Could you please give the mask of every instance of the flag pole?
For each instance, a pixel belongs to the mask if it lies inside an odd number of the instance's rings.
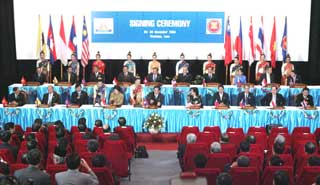
[[[49,70],[50,68],[49,74],[49,78],[51,78],[47,81],[51,83],[52,81],[52,64],[49,64]]]
[[[85,82],[85,70],[86,66],[84,66],[83,69],[83,79]]]
[[[63,79],[63,71],[62,60],[60,63],[60,81],[64,80]]]
[[[251,65],[250,64],[248,65],[248,74],[247,75],[248,75],[248,78],[247,79],[248,79],[247,82],[250,83],[250,72],[251,70],[250,69],[251,68]],[[249,62],[250,63],[250,62]]]
[[[228,70],[228,65],[225,65],[226,69],[225,80],[225,85],[227,85],[228,72],[229,68]]]

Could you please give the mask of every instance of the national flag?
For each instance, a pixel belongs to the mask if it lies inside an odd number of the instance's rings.
[[[243,98],[240,102],[240,106],[242,109],[245,105]]]
[[[114,77],[113,81],[113,85],[117,85],[118,82],[116,77]]]
[[[176,87],[177,86],[176,81],[175,79],[172,79],[171,83],[173,87]]]
[[[271,107],[274,108],[276,107],[276,103],[273,101],[271,101]]]
[[[308,104],[306,100],[303,100],[301,103],[302,107],[305,108],[306,108]]]
[[[267,80],[264,78],[262,82],[262,86],[265,87],[267,86]]]
[[[88,34],[87,27],[85,19],[85,15],[84,17],[83,24],[82,41],[82,46],[81,63],[84,68],[88,63],[89,57],[89,47]]]
[[[203,88],[204,87],[206,87],[206,82],[204,78],[202,81]]]
[[[77,45],[76,30],[74,20],[74,16],[73,16],[71,28],[70,35],[69,39],[68,46],[72,53],[75,54],[76,58],[77,56]]]
[[[229,65],[232,61],[232,55],[231,38],[231,30],[229,17],[228,17],[226,26],[225,41],[224,45],[225,53],[225,57],[224,62],[225,66]]]
[[[106,103],[106,99],[104,98],[102,98],[101,102],[101,106],[103,106],[108,105]]]
[[[64,27],[63,16],[61,15],[60,29],[59,33],[58,46],[58,54],[57,54],[59,59],[60,59],[62,64],[66,66],[68,61],[67,60],[67,47],[65,33]]]
[[[52,65],[57,59],[56,51],[55,46],[54,36],[52,24],[51,19],[51,15],[50,18],[49,27],[48,31],[47,44],[50,51],[50,61]]]
[[[252,64],[255,58],[255,48],[254,44],[253,31],[252,16],[250,18],[249,36],[250,41],[250,45],[251,51],[250,49],[251,55],[249,55],[249,67]]]
[[[42,29],[42,24],[41,17],[42,16],[38,15],[38,29],[37,42],[37,46],[36,55],[38,59],[40,55],[41,50],[42,51],[46,54],[46,45],[45,40],[44,33]]]
[[[146,77],[145,76],[143,83],[146,84],[148,83],[148,81]]]
[[[281,44],[283,59],[283,61],[285,61],[287,54],[287,15],[285,18],[284,32],[283,33]]]
[[[243,47],[242,32],[242,25],[241,16],[240,19],[240,23],[239,34],[236,38],[235,43],[235,49],[239,58],[239,62],[241,66],[242,63],[242,57],[243,51],[242,53]]]
[[[276,66],[276,52],[277,48],[276,41],[276,20],[274,16],[274,20],[272,32],[270,44],[270,50],[271,54],[270,52],[271,64],[272,68],[275,68]]]
[[[68,98],[65,100],[65,104],[67,108],[70,104],[70,102]]]
[[[217,99],[216,99],[214,103],[214,106],[217,107],[219,106],[219,103]]]
[[[260,24],[258,35],[258,40],[261,41],[256,43],[256,47],[260,54],[260,55],[264,53],[264,36],[263,21],[263,16],[261,16],[261,26]]]

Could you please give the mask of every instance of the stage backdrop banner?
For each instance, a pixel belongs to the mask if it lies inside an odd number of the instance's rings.
[[[92,12],[92,32],[92,42],[139,42],[143,43],[156,42],[187,42],[210,43],[223,43],[224,39],[224,12]]]

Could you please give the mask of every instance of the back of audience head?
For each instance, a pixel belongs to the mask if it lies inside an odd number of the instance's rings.
[[[31,149],[33,150],[29,150],[27,154],[27,160],[30,165],[34,165],[35,166],[40,164],[41,158],[42,158],[41,153],[38,149]]]
[[[61,127],[57,127],[55,128],[56,132],[56,138],[63,138],[65,135],[65,129]]]
[[[120,138],[119,134],[115,133],[112,133],[108,138],[108,140],[120,140]]]
[[[34,140],[31,140],[27,142],[26,147],[27,145],[27,150],[37,149],[36,148],[38,147],[38,143]]]
[[[66,157],[66,162],[68,169],[73,170],[78,169],[80,166],[81,159],[79,155],[80,154],[74,153],[71,154]]]
[[[9,175],[10,173],[10,168],[8,164],[4,162],[0,162],[0,173],[4,175]]]
[[[88,151],[94,153],[95,151],[96,153],[99,147],[99,144],[97,140],[93,139],[90,139],[87,143],[87,149]]]
[[[24,164],[28,164],[27,155],[27,153],[23,154],[22,153],[21,159],[21,163]]]
[[[38,132],[40,129],[42,125],[42,119],[38,119],[40,118],[36,119],[35,119],[33,124],[32,125],[32,132]]]
[[[313,154],[316,150],[316,145],[312,142],[307,142],[305,145],[305,152],[308,154]]]
[[[217,178],[216,180],[216,184],[219,185],[232,185],[232,178],[230,174],[228,173],[222,172],[224,173],[220,173]]]
[[[248,167],[250,164],[250,159],[246,156],[239,156],[237,159],[237,163],[238,167]]]
[[[120,126],[126,126],[126,121],[125,117],[119,117],[118,122]]]
[[[86,119],[84,118],[80,118],[78,121],[78,128],[80,132],[85,132],[87,128],[86,121]]]
[[[221,143],[229,143],[229,139],[230,139],[227,133],[223,133],[221,136]]]
[[[274,177],[274,185],[289,185],[289,177],[286,171],[283,171],[279,170],[275,172]]]
[[[255,136],[251,135],[249,135],[246,137],[246,141],[251,144],[255,144],[256,143],[256,139]]]
[[[311,166],[320,166],[320,157],[316,156],[313,156],[309,157],[308,161],[308,165]]]
[[[250,143],[246,141],[242,141],[240,144],[240,152],[249,152],[250,150]]]
[[[277,142],[273,144],[273,150],[275,154],[283,154],[285,150],[285,148],[284,144],[282,144]]]
[[[320,185],[320,175],[318,175],[316,179],[315,183],[312,184],[314,185]]]
[[[11,132],[9,131],[2,131],[1,130],[0,135],[2,142],[7,143],[10,141],[11,137]]]
[[[194,161],[196,168],[205,168],[206,166],[207,161],[207,157],[205,155],[201,154],[197,154],[194,158]]]
[[[220,153],[221,151],[221,144],[217,142],[213,142],[210,146],[210,149],[211,153]]]
[[[96,120],[95,122],[95,126],[98,127],[102,127],[103,125],[103,124],[102,120]]]
[[[30,141],[35,140],[36,141],[37,140],[35,134],[34,133],[30,133],[26,136],[25,140],[26,138],[26,141]]]
[[[64,129],[65,128],[63,122],[60,120],[58,120],[54,122],[54,125],[57,127],[55,128],[59,127]]]
[[[280,134],[278,134],[274,140],[274,143],[285,144],[286,140],[284,136]]]
[[[0,178],[0,184],[3,185],[20,185],[20,184],[16,178],[17,177],[11,176],[2,176],[4,177]],[[24,183],[21,185],[29,185],[31,184]]]
[[[187,144],[195,143],[197,139],[197,136],[193,133],[189,133],[186,137]]]
[[[95,137],[93,133],[91,132],[85,132],[85,133],[82,138],[85,140],[95,139]]]
[[[58,146],[56,146],[53,154],[53,163],[56,164],[63,164],[65,161],[65,159],[67,152],[66,150]]]
[[[8,122],[4,124],[3,129],[6,131],[11,131],[9,132],[13,133],[15,128],[15,124],[12,122]]]
[[[278,156],[277,155],[273,155],[270,159],[270,166],[283,166],[284,164],[283,160]]]
[[[111,132],[111,127],[110,129],[109,123],[108,125],[107,123],[103,125],[103,131],[104,133]]]
[[[107,162],[105,155],[98,154],[98,155],[93,156],[91,160],[92,166],[95,167],[105,167]]]
[[[58,141],[57,146],[62,149],[67,150],[68,146],[69,142],[68,144],[68,139],[64,138],[60,138],[56,141]]]

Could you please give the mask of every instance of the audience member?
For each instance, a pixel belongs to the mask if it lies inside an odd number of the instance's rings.
[[[33,124],[32,125],[32,132],[38,132],[42,126],[42,119],[38,119],[40,118],[36,119],[35,119]]]
[[[98,151],[99,147],[99,145],[98,141],[94,139],[90,139],[87,143],[87,148],[88,152],[94,153]]]
[[[232,178],[230,174],[228,173],[222,172],[224,173],[220,173],[216,180],[216,185],[232,185]]]
[[[289,185],[289,177],[286,171],[283,171],[279,170],[275,172],[273,182],[274,180],[273,184],[276,185]]]
[[[283,160],[278,156],[277,155],[273,155],[270,159],[270,163],[269,161],[270,166],[283,166],[284,164]]]
[[[86,119],[84,118],[80,118],[78,121],[78,126],[79,132],[85,132],[89,130],[87,127],[86,123]]]
[[[316,145],[312,142],[307,142],[305,145],[305,153],[310,155],[314,153],[315,153],[316,149]]]
[[[315,183],[311,184],[314,185],[320,185],[320,175],[318,175],[316,179]]]
[[[225,143],[229,143],[229,139],[230,139],[227,133],[223,133],[220,138],[220,142],[221,144]]]
[[[231,168],[236,167],[249,167],[250,163],[250,159],[246,156],[239,156],[236,161],[231,164],[232,165],[228,164],[226,165],[224,169],[224,172],[229,172]]]
[[[250,144],[255,144],[256,143],[256,139],[255,136],[251,135],[249,135],[246,137],[246,141]]]
[[[241,143],[240,141],[240,146],[239,150],[241,150],[238,152],[249,152],[250,150],[250,143],[246,141],[242,141]]]
[[[198,168],[205,168],[206,166],[207,161],[207,157],[205,155],[201,154],[197,154],[194,158],[195,167]]]
[[[66,153],[67,155],[67,151],[64,147],[63,149],[63,146],[56,146],[53,154],[53,163],[56,164],[63,164],[65,163]]]
[[[285,148],[284,144],[283,144],[276,142],[275,142],[273,146],[273,154],[283,154],[285,150]]]
[[[313,156],[309,157],[308,161],[308,165],[311,166],[320,166],[320,157],[318,156]]]
[[[210,146],[210,149],[211,153],[220,153],[222,149],[221,148],[221,144],[217,142],[213,142]]]
[[[11,138],[11,134],[10,131],[1,131],[0,134],[1,139],[2,143],[1,145],[0,143],[0,149],[9,149],[13,155],[14,157],[15,158],[16,158],[18,153],[18,149],[17,147],[10,144],[9,143]]]

